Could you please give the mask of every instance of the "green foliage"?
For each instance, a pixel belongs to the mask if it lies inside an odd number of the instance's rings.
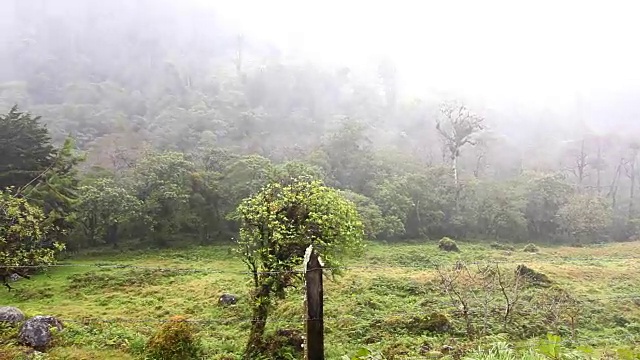
[[[458,252],[460,251],[455,241],[447,237],[444,237],[439,241],[438,246],[439,249],[444,251],[451,252]]]
[[[514,246],[510,244],[506,244],[497,242],[492,242],[489,246],[493,249],[500,250],[511,251],[515,251],[515,247]]]
[[[560,225],[558,221],[558,212],[567,202],[570,196],[573,192],[571,185],[567,183],[563,176],[556,174],[528,174],[529,178],[527,186],[527,201],[525,213],[529,234],[534,237],[542,239],[556,234],[559,229]]]
[[[528,243],[522,250],[524,252],[533,253],[537,253],[540,251],[538,246],[532,243]]]
[[[41,207],[44,211],[47,223],[51,225],[52,232],[50,236],[57,241],[66,241],[68,236],[75,225],[76,216],[75,209],[78,197],[78,187],[79,181],[76,167],[83,157],[75,153],[75,143],[71,138],[67,138],[61,148],[56,150],[54,161],[49,169],[41,174],[36,181],[24,189],[25,196],[31,202]]]
[[[288,186],[277,183],[270,183],[259,193],[243,201],[237,211],[241,225],[239,249],[252,271],[289,271],[302,264],[305,249],[311,244],[321,254],[324,262],[330,267],[339,266],[339,259],[351,250],[357,251],[363,247],[362,240],[364,229],[354,204],[344,199],[338,191],[324,186],[319,182],[298,179]],[[273,290],[280,291],[278,286]]]
[[[118,234],[118,228],[141,218],[142,203],[127,190],[111,179],[103,178],[92,182],[79,188],[80,197],[76,206],[78,223],[82,229],[82,234],[90,247],[100,243],[117,244]]]
[[[559,210],[558,215],[562,229],[567,232],[572,240],[579,243],[593,243],[606,237],[605,232],[610,224],[612,217],[612,211],[610,206],[605,199],[588,195],[580,194],[574,196]]]
[[[27,275],[32,271],[31,267],[44,267],[55,263],[55,255],[65,247],[61,244],[50,240],[51,228],[45,221],[43,212],[29,203],[23,198],[16,197],[8,191],[0,191],[0,265],[0,279],[5,285],[8,281],[7,277],[12,274]]]
[[[133,176],[134,188],[138,198],[142,201],[142,213],[149,221],[149,230],[146,235],[158,245],[166,245],[170,237],[178,231],[188,206],[190,190],[189,181],[193,168],[193,163],[186,159],[184,154],[176,152],[169,152],[155,153],[151,152],[145,155],[135,167]]]
[[[202,349],[196,336],[196,330],[193,325],[185,318],[181,316],[174,316],[159,329],[149,340],[146,347],[146,359],[153,360],[195,360],[202,358]]]
[[[18,111],[17,106],[13,106],[6,115],[0,115],[0,163],[0,190],[13,186],[19,188],[30,183],[53,165],[55,157],[55,151],[50,142],[50,138],[47,129],[40,123],[40,117],[35,117],[28,113]]]
[[[352,355],[351,356],[347,355],[345,355],[340,359],[343,360],[384,360],[385,358],[381,353],[377,352],[375,352],[367,348],[361,348]]]
[[[365,196],[347,190],[340,192],[346,199],[354,203],[364,225],[365,232],[365,236],[370,239],[383,238],[391,238],[397,234],[401,234],[403,231],[403,225],[398,221],[393,221],[393,217],[385,217],[380,209],[373,200]]]
[[[321,255],[325,264],[330,267],[339,266],[341,257],[352,251],[359,251],[362,247],[363,227],[354,204],[344,199],[338,191],[324,186],[318,181],[310,181],[303,179],[297,179],[289,184],[270,183],[257,194],[244,200],[238,207],[237,214],[241,223],[239,249],[243,260],[253,274],[254,294],[253,323],[245,356],[251,358],[261,352],[265,325],[272,303],[272,296],[284,298],[286,288],[296,283],[295,270],[301,267],[306,248],[310,245]]]

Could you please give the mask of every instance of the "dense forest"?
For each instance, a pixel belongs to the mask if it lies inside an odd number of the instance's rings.
[[[270,182],[306,175],[335,188],[356,204],[369,239],[384,240],[457,238],[507,241],[582,244],[635,239],[640,231],[637,192],[640,182],[638,130],[629,121],[637,111],[627,96],[611,100],[615,117],[601,113],[607,99],[580,107],[574,112],[556,112],[548,109],[490,108],[479,102],[458,97],[413,98],[402,94],[398,86],[396,69],[391,61],[381,61],[374,72],[324,65],[286,55],[278,49],[241,35],[220,21],[212,9],[180,6],[168,1],[118,1],[100,2],[68,1],[68,7],[44,1],[10,1],[2,5],[15,15],[0,20],[3,48],[0,59],[0,150],[0,185],[10,197],[24,198],[41,210],[69,250],[106,245],[169,246],[190,243],[228,242],[237,236],[238,225],[232,218],[238,203]]]

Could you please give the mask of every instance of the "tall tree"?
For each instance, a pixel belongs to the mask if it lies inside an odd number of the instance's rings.
[[[13,106],[6,115],[0,115],[0,190],[10,186],[23,187],[37,178],[54,165],[55,149],[50,143],[49,131],[40,124],[40,117],[26,112],[20,112],[17,106]]]
[[[445,145],[448,151],[453,169],[453,173],[456,184],[458,184],[458,159],[462,148],[467,144],[474,145],[475,143],[474,136],[485,128],[484,124],[484,118],[472,112],[463,104],[456,102],[447,102],[442,105],[440,111],[441,117],[437,119],[436,128],[442,136]]]
[[[23,193],[29,200],[42,207],[46,216],[46,221],[52,225],[52,229],[51,234],[55,236],[58,241],[62,241],[69,233],[75,225],[74,222],[75,206],[78,196],[78,183],[77,164],[84,159],[75,152],[73,139],[68,138],[60,149],[55,150],[53,162],[49,169],[42,173],[38,180],[27,186]]]

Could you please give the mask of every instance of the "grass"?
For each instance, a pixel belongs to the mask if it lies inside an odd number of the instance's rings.
[[[562,287],[580,301],[576,341],[601,353],[624,347],[633,349],[640,337],[640,243],[625,243],[583,248],[561,247],[541,247],[538,253],[523,252],[519,246],[516,251],[494,249],[488,244],[458,242],[460,253],[439,251],[436,242],[406,244],[370,244],[363,256],[346,262],[351,268],[334,281],[325,281],[325,345],[328,359],[338,359],[365,346],[397,359],[431,355],[436,356],[444,344],[460,351],[491,343],[491,337],[470,339],[465,336],[464,322],[457,309],[442,292],[434,265],[444,263],[486,261],[506,262],[501,266],[509,270],[522,263],[549,276],[555,289]],[[75,267],[51,268],[48,273],[14,283],[14,291],[0,291],[0,305],[16,306],[29,315],[53,315],[62,319],[67,329],[56,336],[55,343],[47,355],[47,359],[142,359],[147,341],[162,324],[156,321],[179,315],[202,321],[195,324],[208,359],[237,359],[243,350],[250,325],[249,290],[250,277],[241,261],[233,255],[228,247],[212,246],[177,250],[161,250],[104,254],[94,252],[64,262]],[[499,306],[493,309],[488,325],[492,334],[519,346],[532,346],[546,336],[546,314],[535,303],[550,289],[536,289],[524,293],[509,336],[501,334]],[[269,332],[281,328],[303,330],[302,316],[303,294],[301,289],[291,289],[286,300],[278,302],[268,327]],[[8,330],[0,338],[0,360],[26,358],[25,349],[18,346]],[[446,333],[417,331],[416,326],[430,327],[427,321],[439,313],[450,319],[452,330]],[[225,307],[216,303],[223,292],[235,294],[240,298],[237,305]],[[165,271],[142,268],[95,268],[87,265],[96,264],[130,264],[140,267],[171,268]],[[566,319],[554,328],[566,339],[571,338]],[[221,272],[187,272],[174,269],[207,269]],[[474,314],[475,325],[480,326],[481,316]]]

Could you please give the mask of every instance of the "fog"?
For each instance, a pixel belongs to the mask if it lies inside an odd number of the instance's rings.
[[[633,45],[640,28],[634,17],[638,7],[631,2],[539,1],[531,4],[506,1],[382,2],[216,1],[83,1],[7,0],[0,5],[0,41],[4,50],[0,56],[1,105],[6,108],[14,104],[43,115],[58,140],[70,133],[82,139],[81,146],[87,147],[111,131],[108,124],[136,116],[145,120],[144,130],[162,129],[161,98],[176,97],[183,103],[171,105],[188,112],[190,98],[180,86],[196,89],[198,94],[232,95],[238,88],[222,90],[224,84],[232,84],[239,50],[245,78],[268,82],[258,86],[268,93],[251,105],[263,107],[295,101],[282,91],[289,80],[264,70],[277,64],[288,65],[306,79],[311,101],[318,117],[327,118],[340,113],[386,130],[376,133],[380,144],[396,143],[402,134],[414,135],[415,146],[433,147],[431,154],[439,153],[433,122],[443,101],[458,100],[485,117],[491,133],[522,153],[541,149],[540,142],[551,141],[557,149],[586,136],[626,137],[639,130],[637,97],[640,93],[640,50]],[[423,113],[416,117],[381,112],[385,101],[397,101],[398,107],[413,105],[418,98]],[[359,103],[346,110],[339,105],[344,92],[360,91],[364,101],[373,101],[365,112],[353,109],[366,103]],[[86,106],[70,110],[71,105],[102,102],[101,109],[87,117]],[[126,104],[124,99],[104,101],[110,96],[121,96],[146,105]],[[102,83],[100,93],[91,95],[85,89]],[[346,69],[348,80],[333,76]],[[154,143],[175,146],[172,139]],[[303,138],[314,137],[302,126]],[[373,100],[380,96],[393,96],[392,100]],[[278,92],[281,99],[264,100]],[[310,146],[319,140],[298,141]],[[262,138],[263,143],[281,140]],[[418,135],[414,129],[428,129]],[[86,98],[100,95],[102,100]]]
[[[540,1],[526,3],[507,1],[482,1],[415,2],[411,1],[377,2],[354,1],[350,2],[328,1],[320,3],[289,1],[262,2],[245,0],[230,2],[202,2],[219,9],[224,16],[239,26],[246,33],[266,41],[271,41],[292,52],[322,61],[365,66],[382,58],[391,58],[397,66],[405,95],[424,95],[433,92],[450,92],[497,103],[518,101],[538,106],[575,104],[575,96],[597,97],[613,93],[637,91],[640,78],[638,67],[640,52],[633,44],[640,27],[633,15],[640,9],[631,2]]]

